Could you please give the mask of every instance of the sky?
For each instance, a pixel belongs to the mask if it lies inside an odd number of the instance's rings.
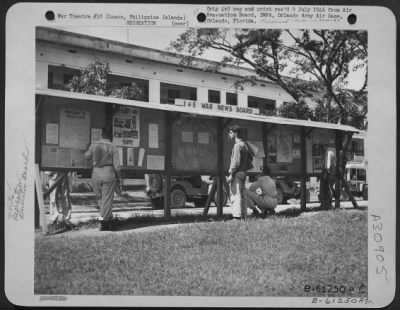
[[[179,34],[183,33],[185,29],[184,28],[148,27],[137,27],[133,28],[129,27],[57,27],[60,29],[67,31],[79,33],[111,40],[147,47],[161,50],[165,50],[170,44],[170,42],[177,38]],[[348,83],[346,88],[358,90],[362,87],[364,81],[365,71],[363,70],[359,70],[355,72],[350,71],[350,73],[347,81]],[[222,52],[214,51],[204,52],[202,57],[210,60],[219,61],[221,60],[224,54]]]

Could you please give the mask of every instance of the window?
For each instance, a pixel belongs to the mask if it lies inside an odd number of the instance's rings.
[[[208,102],[213,103],[220,103],[220,92],[215,90],[208,90]]]
[[[196,101],[197,99],[197,89],[193,87],[189,87],[180,85],[164,83],[161,83],[160,86],[160,102],[163,104],[173,104],[175,103],[175,99],[184,99]]]
[[[124,87],[128,87],[132,85],[132,84],[136,85],[139,90],[140,91],[135,94],[130,93],[135,100],[144,101],[148,102],[149,96],[149,81],[130,77],[113,75],[109,74],[107,78],[107,90],[110,94],[114,90],[118,89],[119,90]],[[65,87],[71,80],[75,76],[79,76],[80,72],[79,70],[70,68],[63,66],[49,66],[48,73],[48,89],[65,89]]]
[[[48,74],[48,87],[49,89],[53,89],[54,88],[53,83],[53,78],[54,80],[53,73],[54,72],[49,71]]]
[[[235,107],[238,103],[237,97],[237,93],[228,93],[227,91],[226,96],[226,104],[231,105],[235,105]]]
[[[63,77],[64,81],[64,85],[69,83],[72,79],[74,75],[72,74],[64,74]]]
[[[147,80],[129,77],[123,76],[111,75],[111,73],[108,77],[107,81],[108,85],[107,86],[110,91],[114,89],[121,89],[124,87],[135,86],[135,88],[139,91],[135,94],[132,95],[135,96],[133,100],[149,102],[149,81]]]
[[[181,97],[180,95],[180,91],[177,89],[168,89],[167,94],[168,92],[168,103],[173,104],[174,104],[174,102],[175,98],[179,98]]]
[[[360,139],[354,139],[352,142],[352,152],[356,155],[360,156],[364,156],[364,140]]]
[[[49,65],[48,68],[48,88],[51,89],[65,89],[65,85],[70,82],[73,76],[78,75],[79,75],[79,70],[65,67],[66,66],[53,66]]]
[[[274,100],[257,97],[252,96],[248,96],[248,107],[261,109],[260,110],[261,115],[262,114],[269,115],[275,115],[276,113],[276,101]]]

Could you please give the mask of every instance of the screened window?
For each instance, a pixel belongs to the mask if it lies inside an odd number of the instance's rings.
[[[208,102],[213,103],[218,103],[222,102],[220,100],[220,91],[212,90],[208,90]]]
[[[53,66],[49,65],[48,68],[48,88],[51,89],[65,89],[65,85],[69,83],[73,76],[78,75],[80,71],[76,69],[68,68],[64,66]]]
[[[133,98],[132,99],[140,101],[144,101],[148,102],[149,96],[149,81],[147,80],[139,79],[131,77],[120,76],[108,74],[107,79],[107,89],[108,95],[116,90],[120,90],[124,87],[128,87],[134,85],[137,91],[132,94]],[[65,89],[67,84],[71,81],[74,76],[79,76],[80,70],[70,68],[63,66],[48,66],[48,89]]]
[[[231,105],[235,105],[235,107],[238,103],[237,94],[235,93],[228,93],[227,91],[226,96],[226,104]]]
[[[252,96],[248,96],[248,107],[261,109],[260,110],[261,115],[262,114],[269,115],[275,115],[276,113],[276,101],[274,100],[257,97]]]
[[[352,142],[352,151],[355,155],[362,156],[364,155],[364,140],[360,139],[354,139]]]
[[[164,83],[161,83],[160,86],[160,100],[162,104],[174,104],[176,99],[198,100],[197,99],[197,89],[193,87],[189,87],[180,85]]]
[[[113,75],[109,75],[107,81],[108,85],[108,89],[111,91],[121,89],[125,87],[134,86],[135,92],[131,95],[134,96],[133,100],[143,101],[148,102],[149,100],[149,81],[147,80],[129,77]]]

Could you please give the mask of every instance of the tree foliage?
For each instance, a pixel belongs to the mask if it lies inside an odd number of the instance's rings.
[[[65,86],[67,90],[80,93],[104,96],[108,96],[118,98],[136,100],[142,100],[144,96],[142,89],[133,82],[128,86],[110,86],[109,79],[111,71],[110,72],[109,64],[107,60],[97,58],[97,59],[84,68],[80,70],[79,75],[74,76]]]
[[[313,117],[313,112],[310,108],[305,102],[306,101],[302,101],[298,103],[290,102],[284,102],[278,110],[278,115],[282,117],[289,118],[304,119],[302,120],[312,119]]]
[[[191,56],[184,57],[183,65],[190,65],[194,56],[199,56],[211,49],[226,52],[226,56],[218,64],[216,69],[227,64],[246,65],[255,70],[256,77],[246,77],[246,82],[259,78],[266,78],[278,84],[298,103],[304,102],[304,98],[313,97],[317,100],[323,101],[321,109],[325,109],[328,114],[328,121],[332,121],[329,113],[334,112],[337,117],[343,119],[348,110],[356,110],[352,107],[346,107],[353,104],[345,90],[346,80],[351,70],[367,69],[367,33],[363,31],[331,30],[300,30],[258,29],[236,29],[233,34],[227,29],[202,29],[189,29],[180,35],[175,41],[171,42],[171,49],[181,53],[185,52]],[[358,98],[365,98],[361,94],[365,93],[367,86],[367,73],[364,82],[360,90]]]

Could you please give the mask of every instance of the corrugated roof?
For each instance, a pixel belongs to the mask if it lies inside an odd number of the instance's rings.
[[[346,125],[320,122],[305,120],[293,119],[271,116],[248,114],[223,111],[213,111],[198,109],[194,109],[183,106],[148,102],[123,99],[78,93],[59,90],[45,89],[36,89],[36,94],[50,96],[73,99],[90,101],[105,102],[129,106],[139,107],[160,110],[185,113],[196,115],[227,118],[246,120],[274,124],[297,126],[317,128],[333,130],[337,130],[356,133],[361,131],[351,126]]]

